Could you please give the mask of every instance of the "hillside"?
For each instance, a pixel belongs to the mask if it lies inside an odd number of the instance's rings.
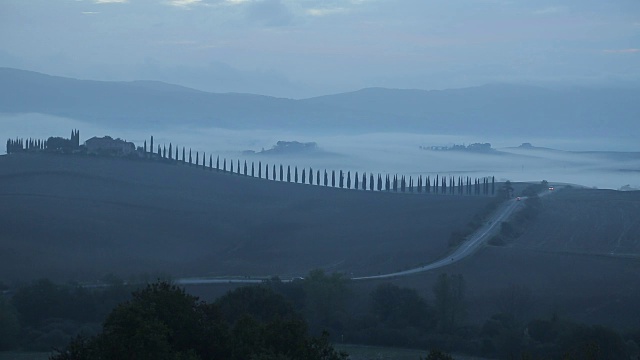
[[[59,116],[112,127],[159,128],[173,126],[219,127],[237,129],[284,129],[301,131],[336,132],[414,131],[443,134],[472,134],[480,136],[496,136],[519,135],[552,137],[571,136],[627,136],[640,131],[640,124],[636,121],[640,113],[639,90],[634,88],[579,88],[549,89],[540,87],[504,84],[438,91],[406,90],[371,88],[353,92],[300,100],[294,100],[255,95],[209,93],[157,82],[110,82],[81,80],[52,76],[16,69],[0,68],[0,114],[39,113]]]
[[[640,192],[622,192],[606,190],[578,189],[566,189],[542,198],[542,210],[536,219],[527,226],[524,234],[506,246],[487,246],[472,257],[443,269],[410,277],[394,279],[394,283],[419,289],[424,294],[429,295],[439,273],[464,274],[468,304],[474,304],[469,309],[469,322],[482,321],[501,310],[501,291],[513,285],[521,286],[531,294],[524,301],[513,299],[512,305],[522,306],[523,315],[535,318],[549,318],[553,315],[591,324],[600,324],[623,329],[634,328],[640,321],[637,306],[640,296]],[[361,285],[368,287],[375,286],[376,282]]]
[[[447,251],[447,242],[452,231],[465,226],[491,199],[486,197],[419,195],[368,192],[268,181],[181,165],[107,158],[37,154],[13,154],[0,157],[0,223],[1,233],[0,252],[6,256],[0,264],[1,281],[47,277],[63,280],[86,280],[99,278],[108,273],[121,275],[163,272],[178,276],[228,275],[302,275],[315,268],[361,274],[399,270],[435,259]]]

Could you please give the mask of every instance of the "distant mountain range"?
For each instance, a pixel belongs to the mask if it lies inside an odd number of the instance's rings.
[[[266,129],[309,130],[327,132],[361,132],[384,131],[421,132],[447,134],[502,135],[526,134],[533,136],[587,136],[614,137],[640,133],[640,89],[627,87],[613,88],[578,87],[555,89],[521,85],[498,84],[459,89],[430,91],[369,88],[353,92],[296,100],[257,95],[230,93],[209,93],[174,85],[151,81],[115,82],[80,80],[9,68],[0,68],[0,113],[40,113],[71,118],[102,125],[132,128],[159,128],[177,125],[230,128],[235,129]]]

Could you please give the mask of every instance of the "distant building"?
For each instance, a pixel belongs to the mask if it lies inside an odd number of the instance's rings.
[[[101,138],[99,137],[93,137],[85,141],[85,145],[87,150],[87,153],[92,154],[127,155],[131,154],[136,151],[134,143],[125,141],[121,139],[114,139],[109,136],[105,136]]]

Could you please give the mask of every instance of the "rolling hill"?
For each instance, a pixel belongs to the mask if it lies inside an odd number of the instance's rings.
[[[315,267],[356,275],[381,273],[404,269],[439,258],[447,251],[447,241],[451,232],[466,225],[475,214],[486,206],[490,198],[364,192],[261,180],[182,165],[108,158],[38,154],[15,154],[0,157],[0,255],[0,281],[7,283],[45,277],[57,280],[95,280],[111,272],[124,277],[134,274],[168,273],[175,277],[190,276],[258,275],[302,276]],[[638,233],[640,193],[585,189],[567,189],[543,198],[541,212],[527,227],[523,235],[504,246],[486,246],[468,259],[439,270],[394,279],[359,282],[354,286],[368,290],[385,281],[414,288],[429,298],[439,273],[464,274],[470,323],[482,322],[499,310],[500,292],[517,283],[532,292],[526,316],[548,318],[554,315],[587,323],[602,324],[622,329],[638,326],[637,303],[640,299],[640,254]],[[221,293],[219,288],[196,286],[189,290],[205,297]]]
[[[45,277],[61,280],[92,280],[109,273],[124,275],[163,272],[173,276],[254,275],[300,276],[315,268],[359,274],[394,271],[433,260],[445,254],[450,233],[465,226],[491,199],[487,197],[401,194],[358,191],[270,181],[212,171],[185,165],[97,157],[42,154],[14,154],[0,157],[0,252],[4,258],[0,263],[1,280],[5,282]]]
[[[487,246],[470,258],[440,270],[393,280],[396,284],[419,289],[423,294],[430,294],[438,275],[444,273],[464,275],[469,307],[469,322],[481,322],[500,311],[501,291],[513,285],[521,286],[529,291],[528,304],[523,309],[525,317],[549,319],[553,316],[591,324],[599,324],[621,329],[635,328],[640,320],[637,310],[640,293],[640,192],[584,189],[564,189],[550,196],[543,196],[539,215],[525,229],[522,235],[505,246]],[[360,286],[373,288],[378,282],[371,282]]]
[[[256,95],[228,93],[208,93],[173,85],[150,81],[112,82],[81,80],[52,76],[16,69],[0,68],[0,113],[40,113],[65,117],[112,127],[158,128],[176,125],[241,129],[283,129],[341,133],[346,132],[405,131],[450,134],[467,134],[504,136],[518,134],[552,137],[563,136],[593,136],[624,137],[640,131],[640,124],[636,120],[640,114],[640,90],[633,88],[572,88],[552,89],[533,86],[498,84],[469,88],[435,91],[370,88],[352,92],[299,100],[295,100]]]

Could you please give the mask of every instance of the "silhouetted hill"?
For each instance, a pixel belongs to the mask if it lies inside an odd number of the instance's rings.
[[[108,273],[126,275],[161,271],[177,276],[230,275],[300,276],[315,268],[364,274],[399,270],[436,259],[446,252],[451,232],[464,227],[491,199],[487,197],[403,194],[358,191],[270,181],[206,170],[192,166],[96,157],[35,154],[14,154],[0,157],[0,251],[0,281],[46,277],[58,279],[97,279]]]
[[[288,129],[326,131],[413,131],[444,133],[491,135],[590,136],[621,136],[640,131],[640,124],[637,120],[640,115],[640,90],[633,88],[576,88],[550,89],[532,86],[499,84],[460,89],[433,91],[372,88],[346,93],[299,100],[295,100],[244,94],[223,94],[209,93],[157,82],[111,82],[78,80],[0,67],[0,112],[9,113],[38,112],[108,125],[135,127],[190,125],[235,128]]]

